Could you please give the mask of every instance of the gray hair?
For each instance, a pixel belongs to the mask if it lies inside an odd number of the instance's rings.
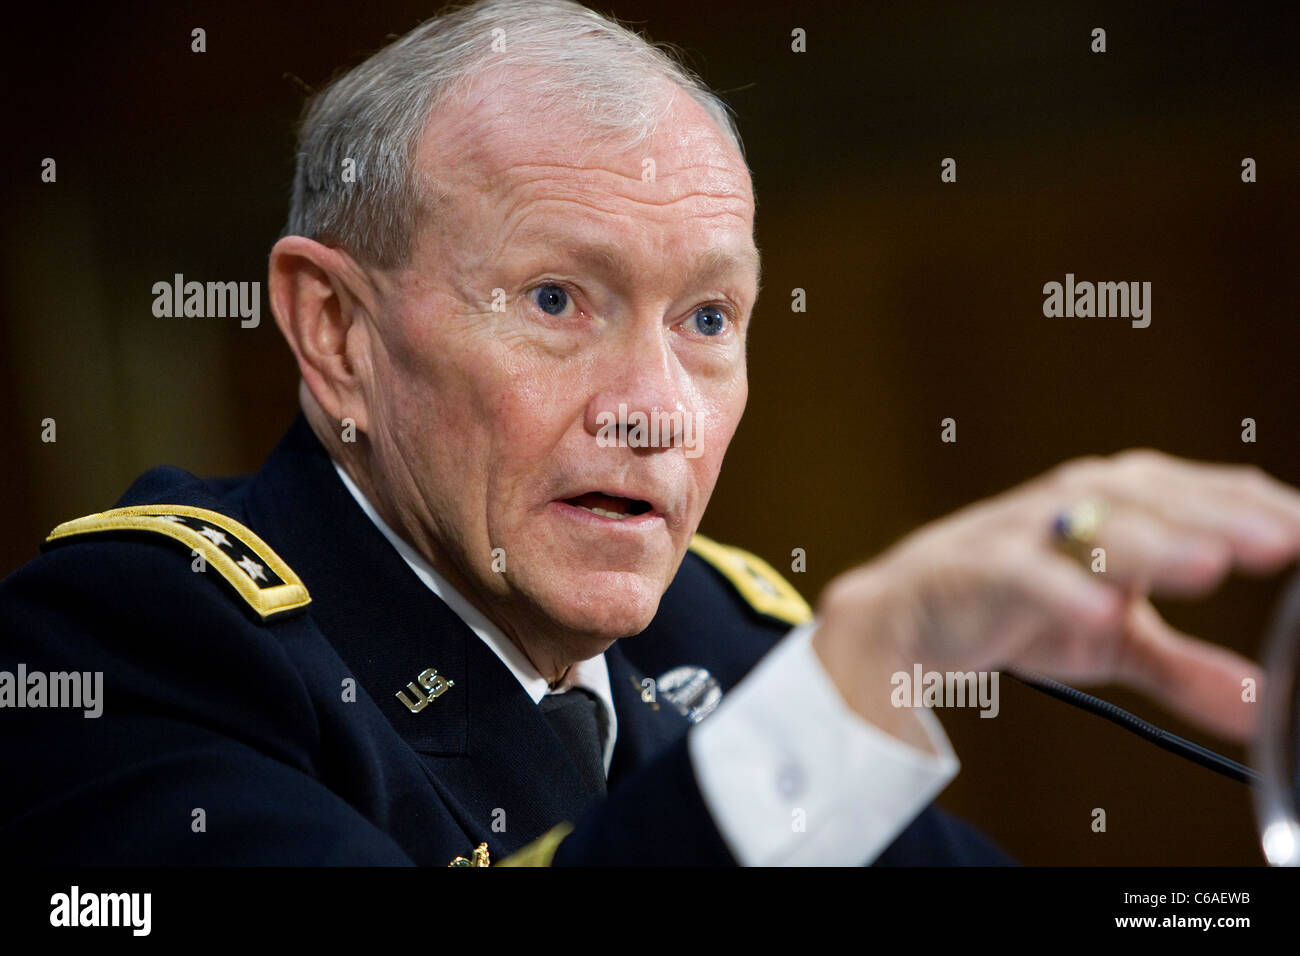
[[[430,205],[413,171],[416,148],[431,117],[472,79],[493,68],[533,68],[526,85],[541,106],[561,103],[602,133],[628,136],[627,149],[651,134],[669,105],[662,80],[676,85],[703,107],[743,158],[743,145],[728,108],[680,59],[672,47],[653,45],[624,26],[570,0],[484,0],[440,13],[338,78],[309,101],[302,120],[286,235],[299,235],[341,246],[362,260],[387,269],[408,261],[418,213]],[[355,175],[343,176],[349,165]]]

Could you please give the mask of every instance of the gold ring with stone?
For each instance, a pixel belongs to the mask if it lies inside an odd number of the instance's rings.
[[[1053,520],[1052,535],[1058,547],[1066,553],[1086,564],[1097,541],[1099,531],[1109,509],[1103,500],[1093,498],[1079,501],[1059,511]]]

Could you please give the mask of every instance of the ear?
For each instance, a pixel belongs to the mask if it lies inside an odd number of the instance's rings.
[[[319,405],[336,423],[350,417],[363,434],[368,428],[368,398],[370,391],[370,325],[367,320],[374,307],[373,289],[364,271],[346,252],[300,236],[290,236],[280,239],[271,250],[268,283],[269,300],[278,327],[295,355],[303,380]]]

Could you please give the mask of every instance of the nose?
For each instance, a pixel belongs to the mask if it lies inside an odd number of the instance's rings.
[[[683,432],[690,427],[690,384],[687,374],[674,354],[669,338],[672,333],[658,321],[639,325],[637,331],[608,343],[608,349],[598,362],[600,386],[586,405],[584,428],[602,444],[612,440],[628,447],[674,447],[682,443]]]

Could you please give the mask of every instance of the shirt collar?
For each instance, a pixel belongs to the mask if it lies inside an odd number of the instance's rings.
[[[440,599],[491,649],[513,674],[536,704],[552,691],[547,681],[536,669],[521,650],[492,621],[434,570],[428,561],[386,524],[368,499],[338,462],[333,460],[334,467],[344,485],[360,507],[425,585]],[[611,764],[617,731],[617,722],[606,660],[604,654],[573,664],[557,692],[576,686],[584,687],[597,697],[605,709],[609,730],[605,743],[604,763],[607,774]]]

